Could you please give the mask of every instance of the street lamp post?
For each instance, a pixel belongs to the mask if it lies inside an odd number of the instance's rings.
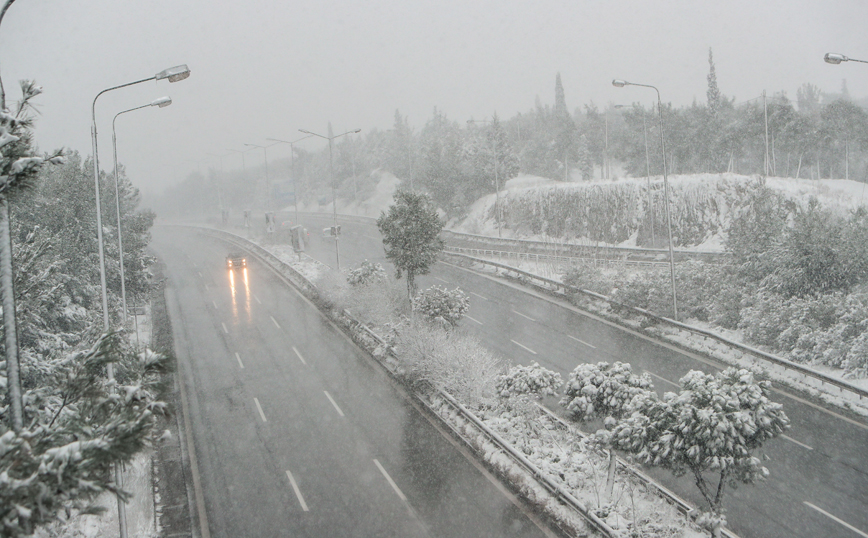
[[[272,146],[276,144],[272,144],[267,146],[262,146],[254,144],[245,143],[244,145],[257,148],[263,149],[264,153],[265,174],[266,178],[267,200],[266,202],[268,211],[273,211],[273,199],[268,170],[267,153],[267,148]]]
[[[498,237],[502,238],[501,209],[499,190],[498,165],[497,146],[497,133],[493,133],[492,140],[492,148],[494,163],[495,185],[496,189],[495,210],[495,214],[498,231]],[[467,121],[468,124],[479,123],[489,123],[493,124],[493,120],[474,120],[472,119]]]
[[[672,294],[673,310],[674,320],[678,319],[674,261],[674,253],[671,226],[671,218],[668,181],[666,165],[665,143],[662,104],[659,90],[654,86],[645,84],[633,83],[622,80],[616,79],[611,82],[616,87],[622,87],[630,85],[644,87],[654,89],[657,93],[661,140],[661,149],[663,157],[663,176],[664,182],[665,212],[667,221],[668,241],[670,264],[670,271]]]
[[[642,111],[643,123],[643,135],[645,147],[646,163],[646,174],[648,190],[650,221],[650,228],[652,239],[651,244],[653,248],[656,243],[655,230],[653,203],[653,196],[651,187],[650,172],[650,164],[647,134],[647,126],[644,106]]]
[[[327,140],[329,144],[329,170],[331,185],[333,196],[333,222],[336,230],[337,225],[336,210],[336,189],[333,171],[333,140],[342,136],[349,134],[359,133],[362,129],[356,129],[337,135],[329,137],[325,136],[302,129],[298,129],[301,132],[312,136],[316,136]],[[339,240],[338,234],[336,232],[334,239],[335,239],[336,255],[336,262],[337,270],[340,271]]]
[[[110,329],[110,325],[107,300],[106,274],[101,212],[97,131],[95,112],[95,106],[98,99],[101,95],[110,91],[153,80],[160,80],[167,79],[170,83],[186,79],[190,74],[189,68],[184,64],[167,69],[158,73],[154,76],[108,88],[101,91],[96,95],[92,103],[92,129],[93,163],[94,170],[98,245],[104,330],[107,334]],[[122,499],[118,496],[119,530],[121,538],[127,538],[125,507]],[[120,467],[115,466],[115,480],[118,486],[122,486],[122,476]],[[107,363],[107,374],[110,379],[114,379],[113,364]]]
[[[119,173],[117,155],[116,132],[116,119],[122,114],[148,107],[156,106],[162,108],[171,105],[172,101],[170,97],[162,97],[151,102],[151,103],[122,111],[115,115],[112,122],[112,134],[116,195],[117,228],[118,233],[119,263],[123,314],[122,318],[124,327],[126,327],[127,321],[127,307],[125,287],[124,255],[122,237],[121,217],[119,195]]]
[[[267,138],[267,140],[279,143],[286,143],[290,145],[291,149],[291,174],[293,183],[295,214],[295,223],[296,225],[300,224],[298,206],[298,192],[294,166],[294,144],[298,142],[316,135],[311,134],[297,139],[293,141],[287,141],[271,138]]]

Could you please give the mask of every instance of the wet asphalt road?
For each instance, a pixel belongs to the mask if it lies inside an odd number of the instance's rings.
[[[773,440],[760,451],[771,474],[767,482],[727,490],[725,501],[730,528],[743,538],[836,537],[868,537],[868,424],[775,389],[774,400],[781,402],[793,425],[784,437]],[[692,369],[714,372],[724,365],[653,341],[637,333],[581,313],[549,297],[528,292],[525,288],[476,274],[439,262],[429,275],[418,278],[420,289],[435,284],[448,287],[458,286],[470,294],[471,308],[463,326],[478,335],[486,346],[517,363],[537,362],[558,372],[565,378],[578,363],[619,360],[631,363],[635,371],[649,371],[658,391],[677,391],[677,380]],[[387,265],[379,233],[375,226],[344,222],[340,248],[342,268],[356,267],[366,258]],[[321,237],[321,229],[331,221],[307,216],[301,220],[311,231],[312,240],[308,254],[334,267],[335,262],[334,241]],[[648,474],[700,507],[703,502],[691,478],[676,479],[667,471],[648,469]]]
[[[312,305],[254,260],[246,271],[228,271],[225,265],[226,246],[217,241],[175,228],[154,227],[152,246],[166,264],[167,298],[181,374],[188,396],[191,422],[211,536],[232,538],[285,536],[376,537],[528,537],[549,536],[511,495],[418,411],[378,367],[318,313]]]

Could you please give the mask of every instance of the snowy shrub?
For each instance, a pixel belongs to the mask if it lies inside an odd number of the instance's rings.
[[[582,264],[575,267],[571,267],[563,274],[562,281],[567,285],[605,295],[610,295],[614,286],[614,282],[612,278],[606,277],[600,269],[589,265]]]
[[[769,381],[757,381],[752,372],[746,369],[729,368],[714,375],[692,370],[680,380],[681,394],[667,393],[661,398],[651,391],[633,401],[634,413],[614,426],[611,438],[614,447],[634,454],[641,463],[665,468],[680,476],[691,473],[713,516],[721,515],[725,486],[736,487],[741,483],[749,484],[768,476],[768,471],[754,454],[765,442],[783,433],[790,425],[781,405],[768,399],[771,388]],[[706,473],[718,474],[717,484],[711,484]]]
[[[420,313],[428,322],[439,322],[454,327],[469,308],[470,304],[468,296],[458,288],[450,290],[435,285],[418,293],[413,300],[413,311]]]
[[[366,286],[373,283],[385,281],[387,277],[385,269],[378,263],[372,263],[365,259],[358,268],[350,270],[347,274],[347,281],[350,286],[357,287]]]
[[[507,398],[527,396],[539,399],[545,396],[554,396],[562,383],[560,374],[545,368],[535,362],[529,366],[516,365],[510,368],[506,374],[498,376],[496,384],[497,394],[502,398]]]
[[[396,351],[410,380],[426,380],[441,387],[468,406],[475,407],[495,399],[495,387],[498,376],[504,372],[505,362],[481,345],[476,339],[456,331],[445,331],[441,328],[431,324],[418,324],[405,327],[399,331],[396,341]]]

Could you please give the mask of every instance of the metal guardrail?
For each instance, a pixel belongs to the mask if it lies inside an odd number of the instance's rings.
[[[826,375],[809,367],[778,357],[774,355],[726,338],[713,332],[681,323],[675,320],[657,315],[644,309],[623,304],[613,300],[608,297],[591,291],[578,288],[503,264],[457,253],[446,252],[447,255],[463,258],[473,262],[492,266],[506,271],[533,282],[538,282],[547,290],[562,291],[565,295],[568,291],[574,293],[582,294],[596,299],[605,301],[622,309],[629,310],[655,320],[659,323],[679,328],[720,342],[740,351],[754,356],[790,370],[796,371],[806,377],[811,377],[823,383],[838,387],[842,391],[847,390],[859,396],[860,400],[868,396],[868,391],[846,381]]]
[[[668,267],[668,261],[633,260],[621,258],[572,257],[549,254],[532,253],[461,247],[446,245],[443,250],[468,255],[472,254],[502,258],[532,261],[546,261],[565,264],[573,267],[581,264],[597,266],[629,265],[646,266],[661,266]]]

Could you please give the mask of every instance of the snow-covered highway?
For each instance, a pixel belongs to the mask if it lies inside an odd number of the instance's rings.
[[[730,528],[742,537],[836,537],[866,536],[868,526],[868,460],[865,449],[868,444],[868,424],[864,421],[818,405],[779,389],[774,390],[793,424],[787,435],[766,445],[760,452],[770,457],[765,464],[772,473],[767,482],[727,492],[725,503]],[[478,275],[445,263],[438,263],[430,276],[417,278],[420,289],[433,285],[459,287],[471,295],[470,318],[463,325],[478,335],[486,346],[518,363],[526,364],[535,361],[566,376],[579,362],[622,361],[631,363],[636,371],[649,371],[659,392],[676,390],[678,380],[691,369],[713,372],[723,366],[705,357],[683,351],[579,311],[566,304],[517,285]],[[381,241],[367,239],[377,235],[376,226],[345,223],[341,243],[342,267],[355,267],[365,259],[386,264]],[[701,499],[691,478],[674,479],[667,471],[649,469],[649,474],[698,506]],[[308,253],[325,263],[334,263],[334,247],[331,240],[317,239]]]
[[[176,345],[175,349],[187,399],[207,525],[202,535],[215,537],[268,536],[480,536],[552,536],[499,484],[420,412],[370,359],[319,314],[315,307],[255,260],[246,271],[228,271],[225,266],[226,247],[215,240],[163,228],[154,228],[153,245],[166,265],[168,306]]]

